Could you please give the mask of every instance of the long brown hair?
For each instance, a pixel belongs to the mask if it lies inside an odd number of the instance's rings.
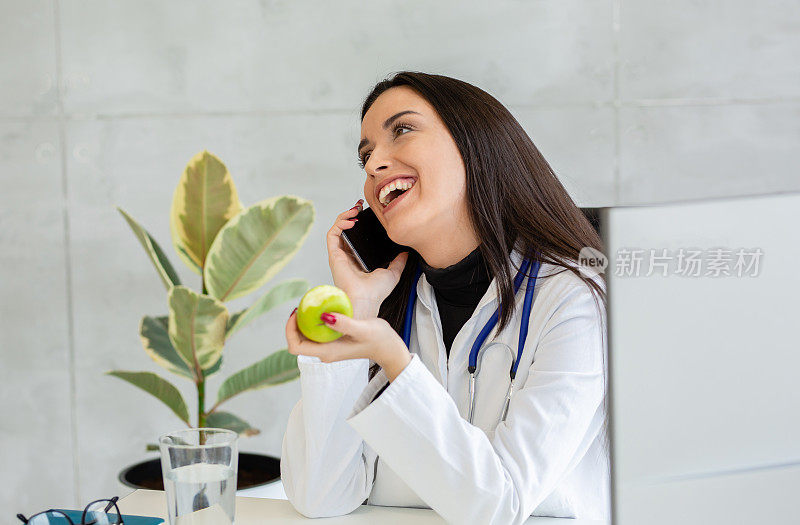
[[[582,248],[587,247],[603,252],[602,242],[597,232],[569,195],[548,163],[519,123],[503,105],[488,93],[466,82],[445,76],[404,70],[376,84],[364,101],[361,112],[361,121],[376,99],[385,91],[395,86],[409,86],[432,105],[452,136],[466,167],[466,193],[470,220],[480,241],[480,251],[496,282],[502,309],[496,333],[500,333],[509,323],[515,312],[513,280],[518,270],[507,255],[515,248],[532,261],[551,264],[563,268],[549,277],[570,270],[592,289],[596,306],[601,309],[598,298],[606,301],[605,291],[596,281],[585,276],[570,260],[576,261]],[[399,282],[379,308],[379,316],[389,322],[398,334],[402,335],[405,311],[415,271],[421,256],[414,250],[409,248],[409,256]],[[378,371],[377,364],[370,369],[370,378]]]

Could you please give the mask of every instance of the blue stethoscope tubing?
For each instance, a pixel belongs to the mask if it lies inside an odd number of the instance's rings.
[[[510,380],[502,414],[501,421],[505,421],[513,390],[513,384],[522,355],[527,336],[530,316],[532,308],[534,289],[540,266],[540,262],[537,258],[533,265],[533,269],[530,276],[524,299],[517,354],[509,370]],[[475,392],[475,381],[478,357],[482,345],[499,320],[502,304],[500,304],[483,328],[474,342],[469,355],[468,367],[469,381],[469,405],[468,420],[471,424],[473,419]],[[410,348],[410,337],[412,320],[416,299],[416,293],[418,281],[422,272],[421,268],[418,264],[410,292],[404,320],[403,333],[403,339],[407,348]],[[523,281],[532,262],[526,258],[520,268],[514,280],[514,292],[515,296]]]

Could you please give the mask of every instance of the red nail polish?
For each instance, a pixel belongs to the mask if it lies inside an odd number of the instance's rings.
[[[335,324],[336,320],[335,316],[329,313],[326,312],[321,314],[321,318],[325,323],[330,324]]]
[[[291,315],[294,314],[297,310],[298,308],[297,307],[290,313],[289,317],[293,316]]]
[[[356,222],[360,219],[354,218],[348,218],[350,219],[346,219],[354,222]]]

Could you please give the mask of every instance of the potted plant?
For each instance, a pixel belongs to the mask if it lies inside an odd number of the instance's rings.
[[[233,430],[244,436],[260,433],[239,416],[219,409],[226,401],[243,392],[289,381],[300,376],[295,357],[283,348],[230,376],[221,385],[213,404],[207,400],[206,379],[221,370],[223,348],[228,339],[255,318],[289,299],[302,296],[310,287],[305,279],[290,279],[277,284],[247,308],[231,314],[224,303],[256,291],[288,263],[306,239],[314,219],[314,208],[310,201],[289,195],[270,198],[243,209],[231,176],[221,160],[205,150],[189,160],[174,194],[170,216],[172,243],[179,256],[201,279],[201,292],[183,285],[161,247],[142,226],[121,208],[117,207],[137,237],[167,290],[168,315],[142,317],[139,327],[140,340],[147,355],[168,371],[193,382],[198,393],[194,424],[198,427],[219,427]],[[106,373],[124,380],[160,399],[187,427],[192,427],[189,409],[179,390],[160,375],[145,371],[112,370]],[[242,453],[239,458],[238,485],[240,489],[277,480],[280,476],[278,457]],[[163,489],[159,458],[127,467],[119,474],[120,481],[132,487]],[[158,446],[148,445],[148,451]]]

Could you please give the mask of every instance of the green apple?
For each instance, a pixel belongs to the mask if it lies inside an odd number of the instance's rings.
[[[353,317],[353,308],[351,302],[345,292],[336,286],[328,285],[320,285],[309,290],[301,299],[296,315],[298,329],[309,339],[321,343],[334,341],[343,335],[339,332],[334,330],[324,323],[321,318],[321,314],[327,312],[340,313],[349,317]]]

